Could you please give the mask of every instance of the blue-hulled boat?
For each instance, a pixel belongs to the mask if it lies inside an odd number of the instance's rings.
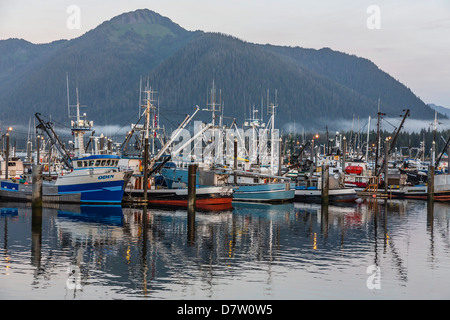
[[[283,177],[274,176],[245,171],[236,170],[239,182],[236,184],[232,183],[234,171],[230,171],[219,170],[215,171],[211,170],[198,170],[196,176],[196,184],[200,187],[216,185],[220,182],[225,180],[227,185],[232,185],[233,189],[233,201],[269,202],[286,202],[294,200],[295,183],[283,182]],[[161,174],[170,188],[177,184],[187,184],[188,180],[188,170],[183,167],[179,167],[175,166],[166,167],[161,170]]]
[[[295,184],[286,182],[287,183],[274,183],[260,184],[238,185],[234,185],[233,201],[265,202],[285,202],[292,201],[294,197]]]

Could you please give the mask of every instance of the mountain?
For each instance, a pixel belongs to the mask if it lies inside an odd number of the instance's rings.
[[[111,124],[126,126],[137,120],[140,79],[148,80],[153,89],[158,91],[161,119],[169,127],[176,127],[186,113],[192,113],[195,105],[205,107],[212,81],[220,91],[224,115],[241,123],[253,105],[259,108],[266,122],[268,118],[266,109],[268,89],[271,101],[278,103],[276,122],[277,127],[285,128],[291,123],[310,129],[320,130],[327,126],[339,130],[339,120],[352,119],[355,115],[363,118],[376,115],[379,101],[381,111],[395,118],[406,108],[411,109],[411,118],[434,119],[434,111],[405,86],[380,69],[369,60],[325,48],[321,50],[253,44],[228,35],[186,30],[169,19],[147,9],[142,9],[116,16],[76,39],[56,41],[48,44],[33,44],[23,40],[11,39],[0,41],[0,117],[3,123],[25,123],[37,112],[51,117],[57,123],[68,124],[66,85],[66,73],[70,76],[71,104],[75,104],[74,89],[78,85],[81,104],[89,106],[84,112],[98,125]],[[203,111],[199,117],[208,121],[212,115]]]
[[[433,104],[428,104],[428,106],[439,113],[448,116],[446,117],[450,117],[450,109],[442,106],[440,106]]]
[[[26,122],[37,112],[47,115],[60,122],[68,123],[66,87],[66,72],[69,76],[71,92],[71,104],[75,104],[75,86],[78,86],[81,103],[89,106],[85,111],[97,122],[103,124],[121,123],[123,116],[129,114],[127,108],[138,105],[139,76],[148,74],[152,69],[186,44],[196,33],[189,32],[156,13],[146,10],[139,10],[133,13],[121,15],[103,23],[79,38],[47,45],[34,45],[13,39],[0,42],[0,55],[3,56],[3,52],[8,52],[12,72],[6,67],[0,67],[1,74],[0,79],[0,118],[4,121]],[[28,115],[24,120],[24,114]]]
[[[295,121],[312,126],[320,126],[323,121],[331,121],[360,112],[361,105],[369,110],[376,109],[376,104],[357,92],[353,92],[339,83],[296,64],[289,59],[285,59],[279,54],[269,51],[263,46],[247,43],[230,36],[207,33],[200,36],[153,70],[150,76],[151,82],[160,90],[160,103],[181,113],[187,106],[206,105],[206,95],[213,79],[217,88],[221,89],[225,115],[242,120],[250,114],[249,108],[253,105],[260,107],[262,98],[265,105],[260,112],[266,113],[267,89],[271,93],[269,99],[275,103],[275,89],[277,93],[276,99],[279,106],[276,119],[278,124],[285,124]]]

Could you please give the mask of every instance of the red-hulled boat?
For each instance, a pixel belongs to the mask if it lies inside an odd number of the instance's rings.
[[[233,188],[230,186],[210,186],[208,187],[200,187],[196,189],[196,208],[205,210],[214,211],[228,210],[232,208],[233,192]],[[188,188],[171,188],[150,188],[147,192],[147,200],[149,204],[161,206],[182,207],[188,207]],[[142,200],[144,194],[142,189],[126,189],[124,197],[124,201],[130,201],[130,199],[137,199]]]

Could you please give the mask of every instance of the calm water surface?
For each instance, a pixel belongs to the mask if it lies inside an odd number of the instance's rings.
[[[436,203],[429,208],[426,201],[383,201],[364,202],[354,206],[321,208],[321,206],[301,203],[276,205],[235,204],[231,210],[216,212],[196,212],[194,219],[188,219],[187,210],[176,210],[91,206],[78,206],[54,209],[48,208],[34,212],[23,204],[1,203],[0,230],[0,299],[262,299],[450,299],[450,205]]]

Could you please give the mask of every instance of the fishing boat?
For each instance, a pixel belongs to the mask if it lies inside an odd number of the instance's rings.
[[[255,117],[244,123],[244,128],[248,127],[244,134],[243,128],[238,128],[235,121],[225,133],[221,116],[219,125],[216,125],[216,112],[221,112],[221,103],[216,101],[214,82],[211,94],[211,101],[205,110],[212,112],[212,121],[207,124],[194,122],[194,135],[188,139],[183,138],[182,142],[173,147],[170,151],[171,162],[164,165],[160,170],[160,174],[169,192],[174,193],[169,189],[185,188],[188,183],[188,167],[195,163],[198,167],[196,174],[197,198],[207,188],[214,188],[232,190],[232,201],[241,201],[274,202],[292,201],[294,197],[294,185],[290,183],[290,179],[273,173],[279,172],[279,164],[278,131],[275,135],[274,123],[275,105],[271,104],[268,108],[271,116],[268,126],[263,125],[260,120]],[[178,137],[187,122],[183,122],[173,134],[171,139],[153,159],[159,159],[168,148]],[[149,195],[155,196],[162,192],[156,187],[156,191],[149,187]],[[148,201],[153,201],[151,196]],[[219,197],[214,197],[215,202]],[[193,116],[185,120],[189,121]],[[254,108],[253,114],[257,113]],[[163,194],[167,196],[167,191]]]
[[[367,188],[369,184],[371,178],[373,174],[372,171],[368,168],[368,164],[364,162],[353,162],[355,163],[350,163],[346,166],[344,170],[345,174],[345,186],[351,188],[355,188],[358,190],[363,190]]]
[[[428,200],[428,184],[418,184],[416,185],[408,185],[402,186],[398,188],[388,188],[388,196],[394,198],[405,199]],[[434,176],[434,200],[442,202],[450,202],[450,175],[446,174],[439,174]]]
[[[131,176],[131,171],[119,171],[118,164],[120,157],[116,155],[93,155],[88,157],[79,158],[74,161],[74,169],[70,174],[59,176],[54,185],[58,187],[58,194],[80,194],[80,198],[81,202],[111,203],[121,203],[125,188]]]
[[[77,159],[74,163],[73,171],[65,175],[59,175],[55,181],[43,181],[42,188],[43,202],[62,203],[93,203],[97,204],[106,203],[121,203],[126,184],[131,176],[131,172],[127,171],[119,171],[117,166],[119,157],[114,155],[97,155]],[[29,178],[26,180],[9,180],[0,182],[0,200],[7,200],[32,201],[32,182]]]
[[[295,184],[287,182],[285,183],[252,184],[246,185],[242,184],[234,186],[233,201],[258,202],[290,202],[294,200],[294,192]]]
[[[76,120],[71,122],[71,128],[74,139],[75,155],[71,156],[57,136],[50,122],[45,122],[39,113],[34,114],[40,124],[36,127],[46,132],[53,145],[57,148],[68,171],[58,173],[56,180],[48,181],[42,181],[42,202],[63,203],[79,203],[102,204],[121,203],[124,191],[132,173],[127,170],[119,170],[118,164],[120,156],[110,154],[87,154],[84,145],[84,138],[85,133],[92,130],[93,122],[87,120],[85,114],[83,119],[80,115],[80,108],[77,89],[77,109]],[[32,180],[29,175],[26,179],[1,181],[0,188],[0,196],[2,200],[16,200],[31,201],[33,189]],[[38,157],[36,167],[42,166]]]
[[[165,155],[166,151],[179,134],[180,130],[184,128],[200,109],[196,108],[195,112],[191,116],[187,116],[178,129],[168,142],[162,144],[157,154],[151,157],[147,174],[147,186],[144,185],[145,161],[142,156],[132,157],[122,157],[119,164],[121,168],[129,169],[132,173],[131,179],[126,187],[123,199],[124,202],[140,202],[144,201],[152,205],[166,207],[188,207],[187,168],[186,166],[185,179],[167,179],[158,172],[171,168],[176,168],[176,164],[170,161],[170,156]],[[218,186],[211,184],[201,186],[196,184],[196,209],[214,210],[228,210],[232,208],[231,204],[233,191],[231,187],[225,186]],[[153,105],[153,91],[149,90],[147,92],[146,104],[142,106],[144,110],[141,117],[146,116],[147,120],[146,124],[140,127],[132,125],[132,132],[136,131],[140,131],[140,135],[148,140],[150,130],[156,138],[156,122],[150,123],[150,114],[155,108]],[[148,143],[144,143],[144,148],[147,148]],[[149,152],[144,149],[144,154]]]
[[[166,180],[163,175],[156,173],[148,177],[147,194],[147,202],[154,205],[166,207],[187,207],[188,201],[187,174],[185,179],[180,179],[176,181],[170,180]],[[231,204],[233,197],[233,189],[231,186],[219,185],[200,185],[196,183],[196,208],[215,211],[218,210],[227,210],[231,208]],[[132,176],[125,190],[123,201],[127,202],[144,201],[144,176],[142,160],[138,159],[126,159],[122,158],[120,161],[120,166],[132,169]],[[167,162],[162,166],[162,170],[176,167],[172,162]],[[159,167],[159,162],[154,165]]]
[[[219,210],[227,210],[232,208],[233,190],[230,186],[211,186],[209,187],[200,187],[196,188],[196,208],[201,209],[214,211]],[[160,188],[152,187],[147,190],[147,203],[164,207],[188,207],[188,188],[184,187],[180,188]],[[124,201],[129,197],[143,200],[144,194],[144,189],[126,189]]]
[[[284,177],[274,176],[251,171],[235,170],[220,168],[222,169],[209,170],[201,167],[196,174],[196,183],[200,188],[214,186],[232,188],[233,191],[232,196],[233,201],[270,202],[284,202],[293,201],[295,184],[288,181],[291,181]],[[162,168],[161,173],[167,183],[170,187],[181,184],[187,185],[188,179],[188,172],[187,168],[172,165]],[[234,182],[234,175],[236,174],[236,182]]]
[[[297,184],[295,187],[295,195],[294,202],[318,203],[322,203],[322,180],[321,176],[313,176],[305,177],[305,180],[297,180]],[[344,175],[338,172],[329,173],[329,187],[328,194],[329,202],[334,203],[342,203],[340,202],[354,203],[358,201],[359,197],[355,189],[351,187],[345,187],[343,184]]]
[[[294,201],[297,202],[318,203],[322,203],[322,190],[317,187],[309,187],[299,186],[295,188],[295,196]],[[357,202],[359,198],[354,188],[340,188],[336,189],[329,189],[329,202],[346,202],[353,203]]]

